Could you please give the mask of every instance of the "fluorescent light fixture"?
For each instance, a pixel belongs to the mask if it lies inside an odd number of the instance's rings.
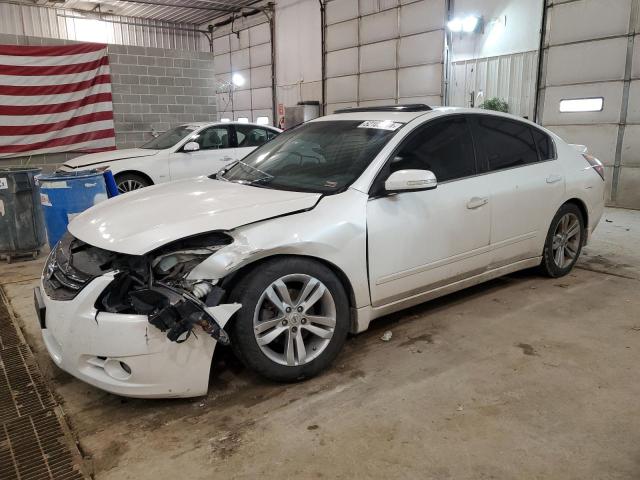
[[[476,16],[468,16],[462,20],[462,30],[467,33],[471,33],[475,31],[477,29],[479,22],[480,19]]]
[[[599,112],[603,110],[604,102],[604,97],[597,97],[595,98],[567,99],[560,101],[560,112],[565,113],[590,112]]]
[[[269,118],[265,116],[259,116],[261,117],[257,117],[256,122],[257,124],[262,125],[268,125],[269,123]]]
[[[247,117],[239,117],[237,120],[237,122],[242,123],[249,123],[249,121]]]
[[[463,32],[466,33],[471,33],[476,31],[480,23],[480,17],[473,15],[469,15],[465,17],[456,17],[449,21],[447,24],[448,29],[452,32],[457,33]]]
[[[222,118],[219,120],[223,123],[229,123],[230,121],[230,119],[228,118]]]
[[[242,75],[238,73],[234,73],[232,76],[232,82],[235,86],[240,87],[244,85],[245,83],[245,79]]]

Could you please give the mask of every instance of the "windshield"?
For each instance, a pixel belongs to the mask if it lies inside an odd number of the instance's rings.
[[[195,131],[198,127],[190,125],[183,125],[174,128],[163,133],[141,147],[145,149],[166,149],[174,146],[188,135]]]
[[[403,124],[395,122],[363,121],[321,121],[308,123],[283,133],[260,147],[219,175],[224,180],[286,190],[332,193],[338,192],[353,183]]]

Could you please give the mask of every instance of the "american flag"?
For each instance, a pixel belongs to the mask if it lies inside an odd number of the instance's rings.
[[[89,43],[59,46],[22,46],[0,45],[0,158],[57,152],[94,152],[115,149],[115,140],[110,73],[106,45]]]

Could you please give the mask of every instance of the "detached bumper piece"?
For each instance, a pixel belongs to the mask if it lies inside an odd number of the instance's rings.
[[[203,330],[223,345],[229,345],[229,335],[222,329],[216,320],[207,310],[207,306],[195,297],[166,286],[158,286],[151,289],[135,291],[131,293],[132,302],[142,314],[143,310],[149,317],[149,322],[163,332],[167,331],[167,338],[178,343],[184,342],[191,334],[195,325],[201,326]],[[158,305],[162,306],[159,310]],[[208,305],[212,307],[216,305]]]
[[[167,285],[157,283],[150,287],[134,289],[135,282],[130,275],[120,274],[114,281],[99,300],[100,308],[113,313],[130,313],[148,316],[148,322],[166,334],[168,339],[174,342],[181,343],[187,340],[194,331],[194,326],[200,326],[204,331],[221,344],[226,345],[230,343],[229,337],[209,309],[218,305],[225,291],[218,287],[214,287],[207,297],[204,302],[184,290]]]

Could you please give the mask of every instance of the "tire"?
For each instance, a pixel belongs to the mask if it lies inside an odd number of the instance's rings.
[[[585,226],[583,214],[576,205],[569,203],[562,205],[552,220],[545,242],[542,261],[540,267],[543,273],[552,278],[558,278],[566,275],[572,270],[580,255],[585,239]]]
[[[231,300],[243,304],[229,330],[232,345],[237,356],[246,366],[260,375],[269,379],[282,382],[293,382],[313,377],[328,367],[342,349],[349,331],[350,313],[348,298],[339,279],[329,268],[311,259],[292,257],[284,257],[263,262],[243,277],[230,294]]]
[[[135,190],[149,186],[152,184],[148,179],[140,175],[133,173],[124,173],[116,176],[115,179],[119,194],[123,194]]]

